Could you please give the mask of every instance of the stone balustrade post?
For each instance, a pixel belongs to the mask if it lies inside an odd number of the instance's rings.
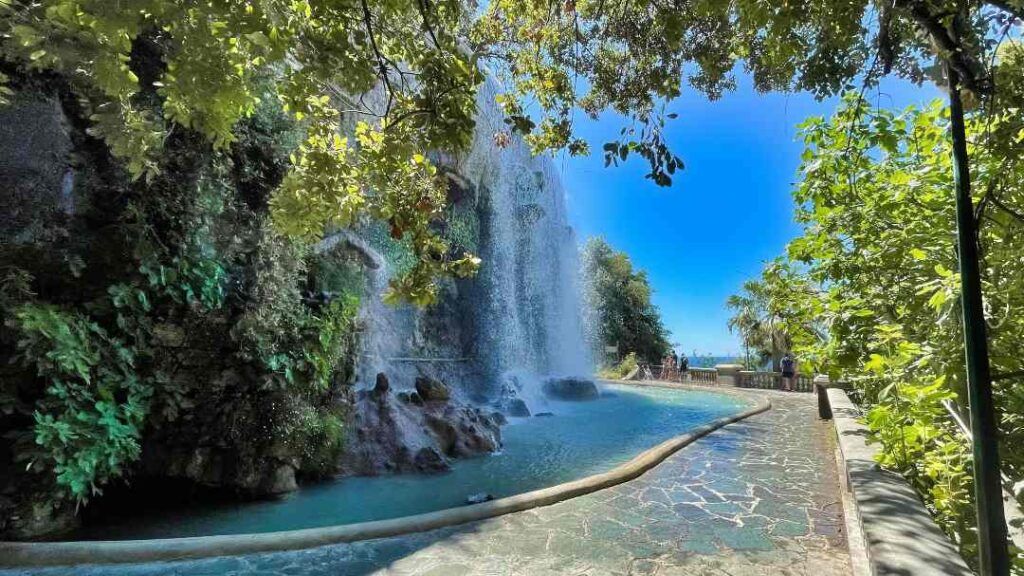
[[[826,420],[832,419],[832,414],[830,405],[827,394],[827,391],[830,386],[830,379],[828,375],[822,374],[818,374],[812,380],[815,393],[817,394],[819,418]]]
[[[714,367],[717,373],[717,384],[721,385],[738,387],[741,383],[740,378],[740,372],[743,370],[744,366],[740,364],[719,364]]]
[[[757,387],[752,382],[757,371],[745,370],[739,370],[738,375],[737,386],[744,387]]]

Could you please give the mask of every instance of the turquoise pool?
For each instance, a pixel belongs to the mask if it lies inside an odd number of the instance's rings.
[[[553,401],[546,407],[554,416],[513,419],[502,429],[504,449],[498,454],[457,462],[450,472],[437,475],[406,475],[346,478],[306,487],[280,500],[212,506],[198,506],[172,511],[163,511],[85,528],[74,539],[143,539],[279,531],[393,518],[463,505],[468,495],[485,492],[498,498],[539,489],[612,469],[662,441],[723,416],[736,413],[748,407],[743,400],[729,395],[700,391],[625,386],[604,383],[602,397],[596,401],[573,403]]]

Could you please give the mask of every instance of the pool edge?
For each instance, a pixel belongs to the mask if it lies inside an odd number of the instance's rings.
[[[609,471],[549,487],[486,502],[398,518],[332,526],[263,533],[141,540],[43,542],[0,542],[0,567],[6,568],[135,563],[169,561],[305,549],[326,545],[397,536],[459,525],[553,504],[620,484],[637,478],[689,444],[727,425],[769,410],[771,405],[769,398],[735,394],[755,401],[753,406],[739,413],[719,418],[681,435],[668,439]],[[677,385],[659,387],[686,389],[691,387]],[[636,385],[631,383],[612,381],[617,384]]]

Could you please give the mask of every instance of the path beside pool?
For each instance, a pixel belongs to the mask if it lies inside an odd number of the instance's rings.
[[[730,425],[686,447],[644,475],[625,484],[549,506],[464,525],[412,535],[299,551],[181,562],[39,570],[33,574],[132,575],[217,575],[266,574],[351,576],[369,574],[422,576],[497,575],[722,575],[835,576],[851,574],[830,423],[817,420],[815,395],[745,390],[743,394],[768,394],[773,409]]]

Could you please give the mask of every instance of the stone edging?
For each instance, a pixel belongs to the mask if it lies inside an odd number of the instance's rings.
[[[860,422],[860,413],[842,389],[828,388],[827,393],[838,445],[839,467],[843,492],[852,496],[854,520],[862,533],[869,573],[876,575],[898,575],[939,574],[955,576],[969,576],[973,575],[954,545],[938,527],[912,487],[897,473],[882,469],[874,459],[879,450],[877,444],[867,444],[868,429]]]
[[[737,414],[720,418],[651,448],[612,470],[554,486],[487,502],[399,518],[343,525],[265,533],[143,540],[44,542],[0,542],[0,566],[13,567],[152,562],[294,550],[333,544],[388,537],[442,528],[548,505],[617,485],[638,477],[682,448],[720,428],[772,408],[768,398],[758,398],[755,406]],[[672,388],[687,388],[683,386],[662,386]]]

